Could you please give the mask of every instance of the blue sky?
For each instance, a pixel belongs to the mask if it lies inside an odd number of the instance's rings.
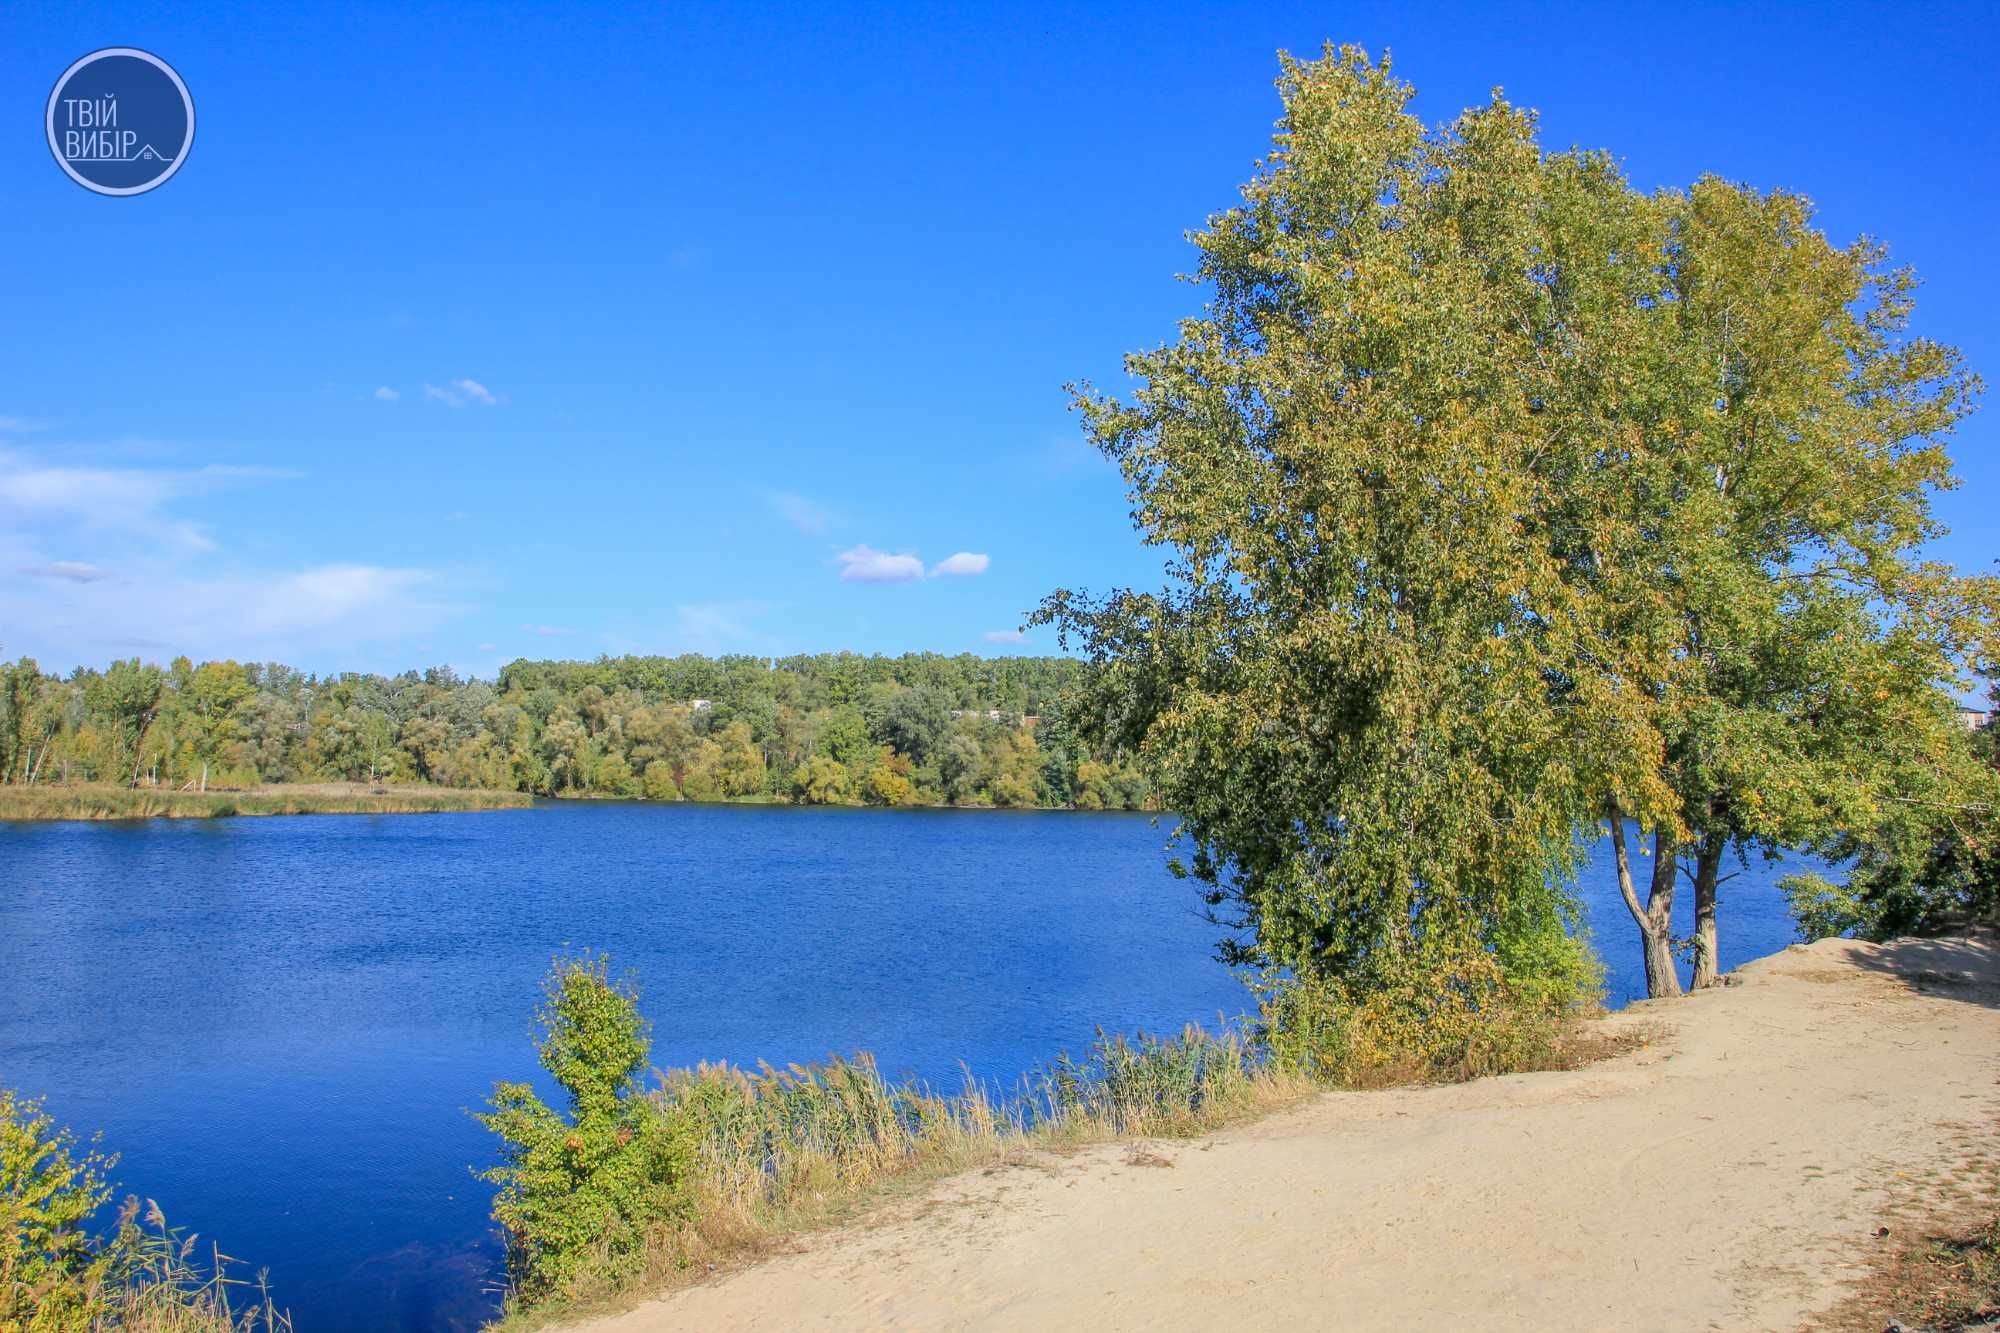
[[[1685,183],[1703,171],[1811,194],[1836,239],[1872,232],[1926,277],[1918,325],[2000,374],[1995,22],[1990,9],[1676,6],[1643,13],[1493,5],[1145,6],[1060,9],[507,6],[11,4],[0,18],[0,651],[63,669],[131,653],[276,659],[323,671],[448,664],[485,676],[511,657],[683,651],[1048,651],[1050,641],[1000,642],[1049,588],[1155,582],[1160,563],[1132,537],[1117,476],[1080,443],[1061,385],[1077,377],[1117,386],[1121,353],[1165,340],[1197,303],[1183,231],[1232,202],[1277,114],[1274,53],[1341,39],[1389,49],[1433,121],[1482,100],[1493,85],[1542,112],[1545,142],[1610,147],[1641,187]],[[173,63],[197,99],[198,137],[184,171],[144,197],[98,198],[65,179],[42,142],[42,106],[56,75],[85,51],[138,45]],[[2000,422],[1989,409],[1962,430],[1955,449],[1966,484],[1939,506],[1954,531],[1938,553],[1972,570],[1994,557]]]

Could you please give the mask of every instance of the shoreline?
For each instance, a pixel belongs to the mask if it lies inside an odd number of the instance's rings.
[[[191,792],[97,784],[48,784],[0,787],[0,823],[256,817],[309,814],[426,814],[528,808],[534,799],[523,793],[408,785],[375,789],[360,783],[273,784],[256,788]]]
[[[1842,1306],[1891,1253],[1905,1243],[1950,1208],[1990,1207],[2000,1187],[1992,1162],[2000,1112],[2000,938],[1990,934],[1874,945],[1838,939],[1784,949],[1737,970],[1737,984],[1633,1006],[1599,1021],[1649,1034],[1645,1047],[1578,1070],[1494,1077],[1448,1086],[1319,1094],[1300,1107],[1192,1140],[1130,1140],[958,1175],[877,1205],[852,1226],[791,1236],[774,1256],[612,1313],[558,1325],[607,1333],[778,1327],[811,1309],[820,1328],[1072,1326],[1118,1329],[1308,1324],[1341,1309],[1353,1328],[1800,1327]]]
[[[283,816],[309,814],[424,814],[531,808],[539,803],[620,804],[667,807],[760,807],[778,809],[1095,814],[1162,816],[1162,810],[915,802],[893,805],[858,802],[798,802],[764,796],[703,801],[654,799],[594,792],[570,792],[549,796],[513,791],[402,784],[377,792],[364,783],[269,784],[254,788],[186,792],[93,783],[65,784],[50,782],[32,786],[0,785],[0,823]]]

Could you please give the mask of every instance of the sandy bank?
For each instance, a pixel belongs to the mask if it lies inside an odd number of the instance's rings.
[[[1989,939],[1867,945],[1836,941],[1790,950],[1742,969],[1739,985],[1635,1008],[1605,1021],[1658,1027],[1647,1048],[1583,1071],[1508,1077],[1448,1088],[1326,1095],[1297,1110],[1203,1140],[1111,1146],[955,1178],[866,1225],[804,1239],[796,1252],[583,1326],[599,1333],[663,1330],[951,1328],[1792,1329],[1832,1303],[1880,1244],[1871,1233],[1920,1211],[1967,1201],[1994,1173],[1967,1167],[2000,1139],[2000,948]]]

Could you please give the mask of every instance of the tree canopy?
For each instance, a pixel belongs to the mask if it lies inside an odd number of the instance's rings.
[[[1078,391],[1087,433],[1127,478],[1137,528],[1174,559],[1164,591],[1052,595],[1039,613],[1102,665],[1073,714],[1090,734],[1140,751],[1190,846],[1187,867],[1227,926],[1229,956],[1365,984],[1422,960],[1471,951],[1516,976],[1576,973],[1562,939],[1578,845],[1608,824],[1655,990],[1676,989],[1666,915],[1686,852],[1711,923],[1723,851],[1814,844],[1869,820],[1965,750],[1951,747],[1951,692],[1991,626],[1992,586],[1921,561],[1915,553],[1937,531],[1928,496],[1951,479],[1941,442],[1977,390],[1953,351],[1907,334],[1914,281],[1869,241],[1837,249],[1813,228],[1806,200],[1705,178],[1686,191],[1638,192],[1606,152],[1542,150],[1534,116],[1501,98],[1430,128],[1409,112],[1411,89],[1362,51],[1345,47],[1313,62],[1282,58],[1282,115],[1271,152],[1234,206],[1192,236],[1209,302],[1169,346],[1128,357],[1129,397]],[[1655,843],[1647,892],[1633,885],[1625,821]]]
[[[817,803],[937,804],[1140,808],[1152,798],[1130,755],[1077,740],[1059,716],[1059,695],[1084,667],[1070,658],[824,654],[786,658],[624,657],[585,662],[515,661],[490,682],[463,680],[446,668],[389,677],[356,673],[315,676],[274,664],[175,661],[163,668],[134,659],[55,678],[28,659],[0,666],[0,772],[8,782],[109,781],[182,785],[206,771],[211,786],[266,782],[381,779],[562,794],[612,795],[662,800],[778,799]]]

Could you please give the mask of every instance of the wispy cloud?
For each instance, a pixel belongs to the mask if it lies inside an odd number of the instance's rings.
[[[498,652],[498,645],[490,642],[478,644],[476,651],[482,654],[494,654]]]
[[[9,434],[20,434],[31,433],[46,428],[46,423],[26,418],[11,416],[0,416],[0,433]]]
[[[394,402],[399,400],[401,396],[400,392],[388,386],[384,385],[376,388],[373,395],[378,401],[387,402]]]
[[[351,564],[328,564],[292,570],[206,574],[182,571],[170,561],[137,566],[115,578],[0,581],[0,622],[8,626],[10,644],[30,647],[47,662],[96,663],[125,652],[298,661],[335,653],[351,664],[356,644],[388,642],[429,627],[459,609],[424,596],[433,576],[426,570]]]
[[[489,407],[496,406],[500,399],[482,383],[469,378],[459,378],[448,381],[444,386],[426,383],[424,389],[426,398],[456,408],[472,404]]]
[[[24,568],[20,572],[28,577],[61,580],[76,583],[96,582],[110,576],[98,566],[86,562],[58,560]]]
[[[842,581],[868,583],[901,583],[923,579],[924,564],[916,555],[884,553],[863,544],[838,553],[835,558],[841,566],[839,576]]]
[[[934,567],[931,571],[932,576],[960,577],[980,575],[987,571],[990,564],[989,556],[983,553],[961,551],[951,555]]]
[[[1009,645],[1018,645],[1025,641],[1026,635],[1022,630],[1016,629],[987,631],[983,636],[985,641],[992,644]]]
[[[522,624],[522,631],[541,637],[565,637],[574,635],[577,631],[573,628],[543,624]]]
[[[765,491],[763,497],[777,514],[803,534],[810,536],[823,536],[831,529],[833,516],[825,506],[805,496],[785,491]]]
[[[430,571],[336,560],[263,569],[220,554],[220,543],[186,508],[204,496],[301,475],[288,469],[228,464],[171,468],[79,461],[90,452],[124,448],[65,444],[60,462],[38,452],[0,449],[0,622],[9,646],[32,651],[47,664],[96,662],[128,652],[301,661],[324,652],[354,666],[356,645],[389,643],[462,610],[437,598]]]
[[[11,517],[16,524],[70,524],[90,534],[111,533],[136,536],[182,550],[212,550],[215,544],[199,524],[166,514],[166,507],[174,500],[244,482],[296,477],[298,473],[266,468],[219,465],[181,471],[46,464],[22,454],[0,451],[0,518]]]

